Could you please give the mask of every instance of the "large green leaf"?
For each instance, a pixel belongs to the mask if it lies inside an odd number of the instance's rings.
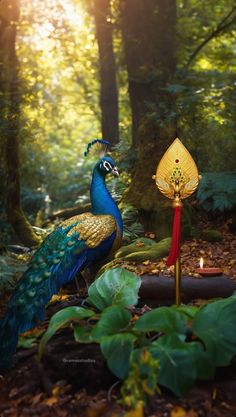
[[[150,331],[154,331],[163,332],[167,334],[174,333],[185,334],[187,329],[187,316],[184,314],[171,307],[161,307],[152,310],[152,311],[146,313],[137,320],[135,324],[134,329],[146,332]]]
[[[66,326],[72,321],[77,321],[91,317],[95,316],[95,312],[91,310],[80,307],[72,306],[74,307],[68,307],[61,310],[54,314],[51,319],[47,330],[44,334],[40,342],[39,347],[39,358],[41,358],[44,349],[46,344],[49,340],[56,332],[59,329]]]
[[[117,334],[109,336],[104,337],[101,341],[101,350],[103,354],[107,361],[108,366],[113,373],[119,378],[123,379],[127,377],[129,370],[130,366],[129,361],[131,352],[132,352],[134,344],[136,338],[133,334],[126,332],[128,333]]]
[[[181,305],[179,306],[173,306],[172,308],[181,313],[185,314],[189,319],[193,319],[195,315],[199,309],[199,308],[195,306]]]
[[[101,337],[110,335],[120,331],[121,330],[126,328],[130,322],[132,315],[122,306],[118,305],[114,305],[106,308],[102,313],[100,318],[94,328],[92,332],[92,336],[94,340],[99,341]]]
[[[119,304],[125,306],[135,305],[138,300],[138,291],[141,284],[141,279],[136,275],[122,268],[116,268],[105,272],[89,287],[88,294],[89,296],[87,300],[88,302],[96,307],[101,311],[105,308],[111,305],[115,304]]]
[[[166,335],[161,337],[150,346],[150,351],[154,357],[160,359],[160,368],[158,372],[158,383],[167,387],[173,391],[176,395],[181,396],[185,395],[191,388],[197,378],[211,378],[214,374],[214,368],[208,356],[204,351],[200,343],[198,342],[184,343],[177,335],[171,334],[173,335]],[[203,371],[203,366],[206,369]]]
[[[83,326],[79,325],[73,325],[74,335],[75,340],[80,343],[89,343],[93,342],[93,339],[91,335],[91,329],[84,324]]]
[[[17,345],[18,348],[29,349],[35,346],[37,342],[37,339],[44,333],[44,329],[36,327],[33,331],[21,334],[19,337]]]
[[[193,333],[203,341],[207,351],[209,352],[216,366],[225,366],[229,365],[232,358],[236,353],[236,295],[229,297],[229,298],[211,303],[202,307],[196,315],[193,321]]]

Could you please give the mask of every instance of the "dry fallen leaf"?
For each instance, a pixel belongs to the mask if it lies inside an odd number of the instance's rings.
[[[50,301],[50,304],[57,302],[59,302],[67,300],[70,296],[71,295],[65,294],[57,294],[53,295]]]
[[[35,405],[41,402],[43,395],[43,394],[41,391],[40,393],[32,397],[31,402],[32,405]]]
[[[171,411],[170,416],[171,417],[186,417],[186,410],[185,410],[181,407],[179,406],[174,407]]]
[[[198,412],[192,409],[191,409],[186,413],[186,417],[198,417]]]
[[[44,400],[43,403],[49,406],[51,406],[55,405],[58,401],[58,397],[53,396],[51,397],[50,397]]]
[[[103,400],[102,400],[95,402],[91,402],[88,407],[87,407],[85,411],[86,417],[99,417],[103,416],[104,413],[107,407],[107,405],[105,401]]]
[[[139,401],[134,409],[132,409],[132,410],[120,413],[121,412],[114,412],[108,417],[144,417],[143,402],[141,401]]]

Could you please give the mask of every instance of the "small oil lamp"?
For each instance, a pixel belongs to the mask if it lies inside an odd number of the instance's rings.
[[[199,265],[199,269],[198,267],[195,272],[204,277],[209,277],[222,275],[222,271],[220,268],[214,267],[203,267],[204,265],[204,260],[202,256],[200,259]]]

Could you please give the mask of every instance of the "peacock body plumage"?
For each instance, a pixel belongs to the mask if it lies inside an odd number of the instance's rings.
[[[94,168],[90,190],[91,206],[91,212],[75,216],[62,222],[57,229],[46,238],[34,255],[27,270],[20,279],[14,292],[9,302],[6,314],[0,322],[0,371],[3,372],[9,368],[17,345],[19,334],[31,329],[44,319],[45,307],[50,300],[53,294],[57,293],[61,286],[73,279],[77,272],[101,260],[111,256],[114,251],[119,248],[122,237],[123,228],[121,214],[115,202],[106,187],[105,180],[106,175],[111,172],[118,175],[118,171],[112,158],[104,155],[97,163]]]

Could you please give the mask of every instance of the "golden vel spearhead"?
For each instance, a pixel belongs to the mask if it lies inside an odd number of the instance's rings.
[[[160,192],[170,199],[177,199],[175,198],[184,199],[191,195],[196,189],[199,183],[200,176],[199,176],[197,167],[190,153],[178,138],[176,138],[164,154],[157,168],[156,174],[153,177]]]

